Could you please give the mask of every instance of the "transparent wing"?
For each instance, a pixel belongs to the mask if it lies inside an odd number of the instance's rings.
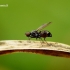
[[[49,25],[51,22],[47,22],[49,23],[46,23],[41,26],[37,29],[38,30],[36,31],[41,30]]]

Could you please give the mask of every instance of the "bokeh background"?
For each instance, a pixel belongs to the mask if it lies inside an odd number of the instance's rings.
[[[53,37],[52,38],[48,38],[45,40],[59,42],[63,43],[68,44],[70,45],[70,0],[0,0],[0,5],[3,4],[8,4],[8,7],[0,7],[0,40],[25,40],[28,38],[25,36],[25,32],[37,29],[39,26],[47,22],[51,21],[53,23],[50,25],[46,28],[45,29],[50,31],[52,33]],[[20,52],[22,53],[16,52],[18,53],[14,53],[5,55],[1,55],[0,58],[0,70],[70,70],[70,59],[68,58],[58,57],[38,54],[30,53],[24,53]],[[34,38],[33,40],[35,40]]]

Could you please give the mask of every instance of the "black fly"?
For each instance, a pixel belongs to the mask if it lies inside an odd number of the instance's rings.
[[[37,38],[35,39],[40,38],[38,39],[44,38],[44,42],[47,36],[48,37],[52,37],[52,36],[51,32],[50,32],[46,30],[41,30],[44,28],[48,26],[51,22],[47,22],[49,23],[46,23],[41,26],[37,29],[33,31],[29,32],[26,32],[25,34],[29,39],[32,38]]]

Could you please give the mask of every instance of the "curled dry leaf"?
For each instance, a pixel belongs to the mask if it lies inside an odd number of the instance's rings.
[[[30,41],[30,42],[26,40],[1,40],[0,43],[0,55],[3,54],[15,52],[29,52],[38,53],[42,54],[55,56],[66,57],[70,57],[70,45],[67,45],[62,43],[47,41],[49,42],[44,42],[44,43],[40,41]]]

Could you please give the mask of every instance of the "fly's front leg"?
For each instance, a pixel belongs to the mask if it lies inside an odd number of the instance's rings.
[[[39,38],[42,42],[43,41],[41,37]]]
[[[31,37],[28,37],[28,43],[32,42],[30,41]]]

